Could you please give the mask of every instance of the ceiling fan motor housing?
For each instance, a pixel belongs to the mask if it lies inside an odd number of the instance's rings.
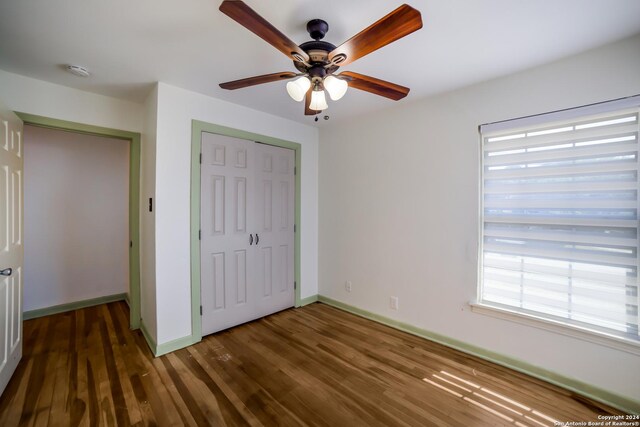
[[[309,61],[300,60],[294,59],[294,66],[300,71],[304,73],[309,73],[310,77],[322,78],[326,74],[330,74],[336,71],[338,67],[333,65],[326,67],[329,63],[328,54],[336,48],[336,46],[328,42],[321,40],[326,34],[329,28],[328,23],[321,19],[314,19],[307,22],[307,30],[313,40],[303,43],[299,46],[309,57]],[[324,74],[320,77],[318,69],[311,75],[313,68],[318,68],[322,65]]]
[[[309,61],[308,64],[312,65],[325,65],[329,63],[328,58],[328,54],[335,49],[334,45],[328,42],[322,41],[308,41],[298,46],[306,52],[309,57]],[[310,67],[302,61],[297,61],[293,60],[295,67],[302,72],[307,72]],[[332,73],[339,67],[332,67],[327,68],[327,72]]]
[[[317,41],[322,39],[326,34],[329,28],[328,23],[321,19],[314,19],[310,21],[309,20],[306,27],[312,39]]]

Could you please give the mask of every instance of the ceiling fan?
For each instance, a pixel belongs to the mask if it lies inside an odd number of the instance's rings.
[[[305,115],[316,115],[328,107],[325,95],[325,89],[333,101],[340,99],[349,87],[365,91],[397,101],[405,97],[409,92],[409,88],[362,74],[346,71],[336,74],[339,67],[346,65],[421,28],[422,21],[420,12],[405,4],[399,7],[337,47],[330,43],[322,40],[328,30],[327,22],[320,19],[313,19],[307,23],[307,30],[313,40],[297,45],[253,10],[241,0],[223,0],[219,10],[291,58],[298,72],[281,72],[251,77],[219,84],[221,88],[231,90],[282,80],[297,79],[287,83],[287,91],[294,100],[299,101],[305,100]]]

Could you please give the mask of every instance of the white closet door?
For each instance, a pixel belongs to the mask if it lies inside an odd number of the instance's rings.
[[[295,182],[294,178],[295,154],[293,150],[257,143],[257,190],[257,208],[258,262],[257,271],[259,297],[257,303],[259,312],[263,315],[269,314],[293,306],[294,301],[294,206]]]
[[[250,233],[253,238],[253,223],[255,175],[253,165],[253,142],[209,133],[202,133],[201,196],[201,277],[202,333],[206,335],[256,318],[254,283],[255,246],[250,245]]]
[[[15,370],[22,355],[22,309],[23,281],[22,277],[23,251],[23,124],[15,114],[0,107],[0,395],[1,395]]]
[[[206,335],[294,306],[294,301],[294,175],[295,153],[291,150],[209,133],[202,133],[201,195],[201,276],[202,334]]]

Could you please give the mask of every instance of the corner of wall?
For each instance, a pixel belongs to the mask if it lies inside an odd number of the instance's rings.
[[[144,106],[144,119],[141,145],[140,216],[140,265],[141,321],[142,332],[155,355],[157,344],[157,324],[155,266],[155,209],[150,213],[149,208],[149,199],[155,200],[156,172],[155,163],[156,159],[157,122],[158,106],[158,84],[156,84],[147,97]]]

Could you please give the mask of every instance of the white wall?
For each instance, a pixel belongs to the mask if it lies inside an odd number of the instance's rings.
[[[11,73],[0,70],[0,98],[8,108],[14,111],[38,115],[58,119],[134,132],[138,132],[142,130],[144,112],[142,105],[79,90]]]
[[[190,171],[191,123],[193,119],[301,143],[302,147],[301,181],[302,189],[301,212],[301,294],[303,298],[317,293],[317,168],[318,133],[315,128],[161,83],[159,83],[156,152],[156,287],[158,330],[157,343],[162,344],[191,334],[190,252]]]
[[[24,291],[24,311],[128,292],[129,278],[128,196],[129,190],[129,143],[123,140],[92,136],[30,126],[24,126],[24,232],[25,246]]]
[[[157,336],[157,324],[155,270],[155,209],[150,213],[148,207],[149,198],[153,199],[155,205],[155,176],[156,172],[155,161],[158,97],[158,89],[156,84],[145,102],[144,126],[141,141],[140,222],[140,272],[141,316],[142,323],[151,337],[155,340]]]
[[[386,111],[323,128],[320,139],[319,282],[321,295],[483,348],[491,350],[640,401],[640,356],[522,325],[470,312],[468,302],[474,300],[477,282],[478,188],[479,148],[478,125],[485,123],[572,107],[640,93],[640,35],[626,40],[531,70],[423,100],[408,100]],[[389,310],[390,295],[399,296],[399,311]],[[353,292],[347,293],[343,285],[346,280],[353,281]]]

